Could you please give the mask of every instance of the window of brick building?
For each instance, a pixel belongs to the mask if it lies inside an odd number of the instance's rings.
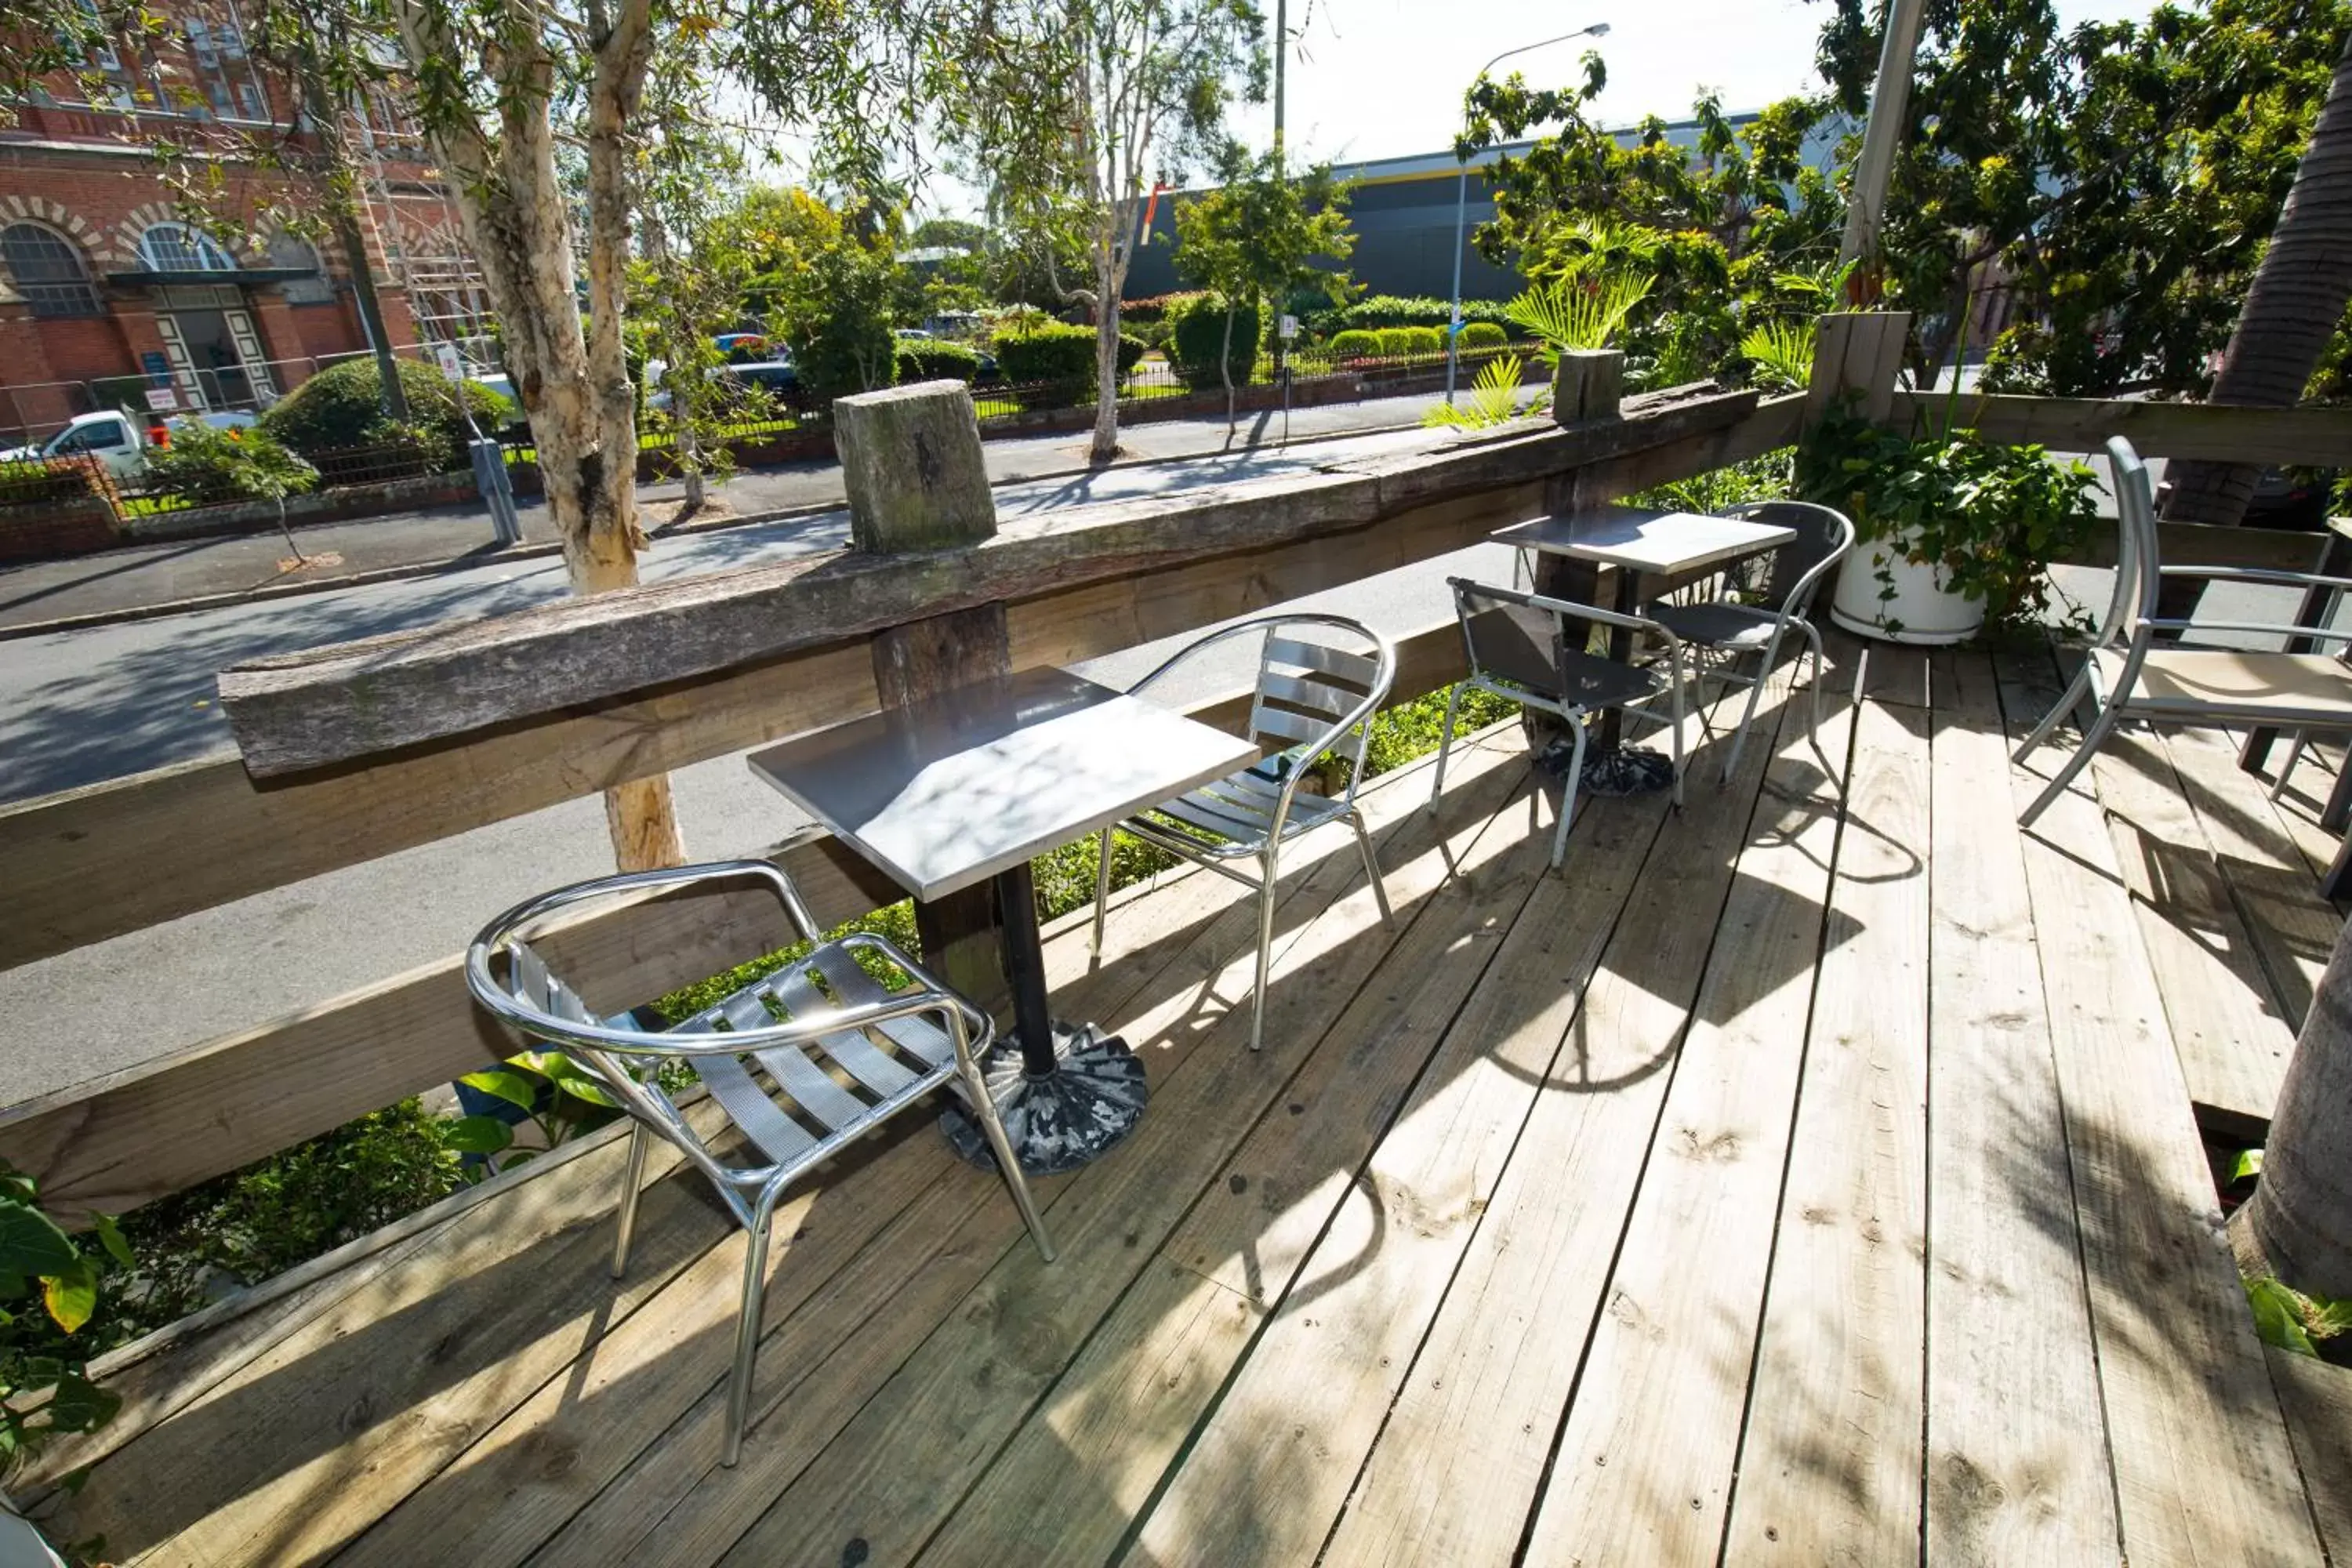
[[[233,271],[237,266],[226,251],[203,231],[184,224],[163,223],[151,226],[142,237],[139,248],[142,259],[155,271]]]
[[[99,297],[77,252],[65,237],[40,225],[21,222],[0,231],[0,260],[4,260],[15,289],[37,317],[62,318],[92,317],[103,314]]]

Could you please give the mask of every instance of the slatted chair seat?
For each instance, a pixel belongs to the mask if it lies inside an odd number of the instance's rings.
[[[1335,821],[1351,825],[1384,922],[1392,919],[1367,829],[1354,797],[1363,773],[1369,720],[1386,699],[1395,673],[1395,653],[1387,640],[1360,623],[1339,616],[1293,614],[1259,617],[1227,626],[1187,647],[1129,689],[1139,694],[1214,646],[1238,637],[1260,637],[1259,672],[1248,722],[1248,735],[1270,754],[1266,760],[1131,816],[1118,827],[1147,842],[1255,888],[1259,894],[1260,920],[1251,1047],[1260,1048],[1280,847]],[[1353,752],[1348,784],[1340,795],[1328,798],[1298,789],[1313,760],[1328,751]],[[1109,891],[1113,829],[1101,833],[1092,950],[1099,963]],[[1365,650],[1332,646],[1333,631]],[[1240,868],[1255,861],[1255,876]]]
[[[1713,647],[1742,651],[1760,651],[1770,643],[1781,617],[1770,611],[1749,605],[1718,601],[1685,604],[1662,603],[1652,606],[1649,615],[1687,641]]]
[[[2154,647],[2148,650],[2131,689],[2131,705],[2154,714],[2175,710],[2197,718],[2237,718],[2272,723],[2294,721],[2299,715],[2333,716],[2340,722],[2352,708],[2352,670],[2333,655]],[[2128,656],[2125,651],[2104,647],[2094,651],[2103,691],[2117,691]]]
[[[611,877],[559,889],[509,910],[477,937],[467,954],[467,984],[480,1005],[531,1038],[578,1057],[634,1120],[612,1270],[617,1279],[626,1268],[650,1137],[662,1136],[707,1177],[750,1237],[721,1463],[732,1467],[740,1454],[758,1342],[769,1233],[776,1203],[792,1181],[947,1085],[959,1084],[1037,1246],[1050,1262],[1054,1255],[978,1066],[993,1037],[988,1014],[945,987],[884,939],[862,933],[825,943],[786,875],[770,861],[739,861]],[[531,937],[556,914],[598,900],[757,879],[777,892],[793,926],[813,947],[804,956],[752,981],[667,1030],[646,1030],[630,1012],[598,1018],[575,985],[551,971]],[[701,1137],[653,1071],[664,1061],[685,1061],[759,1160],[746,1164],[729,1142]],[[861,953],[907,979],[894,991],[859,962]]]

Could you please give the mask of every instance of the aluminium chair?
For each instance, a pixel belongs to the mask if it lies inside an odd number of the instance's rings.
[[[980,1065],[992,1040],[989,1015],[943,985],[887,940],[863,933],[824,942],[790,879],[770,861],[742,860],[625,874],[576,884],[537,897],[499,916],[473,942],[467,956],[467,984],[478,1004],[524,1035],[575,1057],[594,1072],[633,1121],[611,1273],[621,1278],[628,1260],[651,1138],[662,1137],[707,1178],[749,1237],[728,1396],[722,1465],[739,1460],[760,1333],[770,1232],[779,1198],[795,1179],[952,1080],[959,1080],[1032,1237],[1049,1263],[1055,1255],[986,1087]],[[814,950],[665,1031],[642,1029],[628,1012],[599,1019],[574,984],[552,973],[531,943],[553,918],[617,898],[749,881],[762,883],[778,897],[793,927]],[[741,1139],[720,1150],[696,1131],[656,1070],[672,1062],[688,1065]],[[908,986],[890,991],[858,963],[861,954],[878,959],[908,977]]]
[[[1356,795],[1363,774],[1370,720],[1388,697],[1396,671],[1396,654],[1389,640],[1360,622],[1331,615],[1292,613],[1256,617],[1223,628],[1184,647],[1128,689],[1141,694],[1217,644],[1259,637],[1258,671],[1246,734],[1268,754],[1255,764],[1127,819],[1117,826],[1141,840],[1257,889],[1259,919],[1250,1046],[1261,1048],[1280,854],[1285,846],[1325,825],[1342,822],[1351,827],[1384,925],[1394,923],[1378,863]],[[1313,762],[1326,752],[1338,752],[1350,764],[1345,787],[1336,797],[1299,791]],[[1101,832],[1092,951],[1100,961],[1112,864],[1111,827]]]
[[[2021,816],[2021,826],[2030,826],[2063,792],[2122,721],[2171,724],[2258,725],[2304,731],[2352,731],[2352,669],[2330,654],[2260,651],[2156,643],[2157,634],[2252,633],[2352,643],[2352,632],[2321,627],[2242,622],[2199,622],[2158,616],[2158,594],[2164,578],[2186,578],[2326,590],[2352,589],[2352,580],[2283,570],[2160,564],[2151,485],[2146,469],[2130,444],[2117,437],[2106,443],[2116,479],[2120,544],[2115,592],[2082,668],[2063,695],[2013,754],[2022,763],[2078,705],[2087,701],[2094,716],[2079,745]]]
[[[1586,720],[1611,709],[1622,710],[1627,718],[1671,727],[1675,803],[1683,804],[1685,647],[1679,635],[1658,620],[1518,590],[1450,577],[1470,674],[1450,692],[1433,781],[1432,806],[1442,793],[1444,772],[1463,688],[1476,689],[1559,718],[1572,737],[1572,750],[1550,857],[1553,870],[1562,866],[1587,748]],[[1667,652],[1668,674],[1662,677],[1654,666],[1622,663],[1584,651],[1588,626],[1626,629],[1663,643]],[[1659,696],[1671,696],[1671,721],[1647,710]]]
[[[1748,695],[1720,779],[1727,784],[1736,771],[1762,693],[1793,630],[1812,654],[1814,668],[1808,716],[1808,740],[1835,788],[1842,771],[1832,764],[1819,740],[1819,700],[1824,668],[1823,641],[1810,615],[1819,585],[1851,549],[1856,531],[1848,517],[1826,506],[1794,500],[1762,500],[1726,508],[1714,515],[1747,519],[1793,530],[1797,538],[1774,551],[1734,563],[1723,574],[1722,595],[1703,603],[1653,603],[1645,614],[1675,633],[1691,651],[1696,679],[1748,688]],[[1734,668],[1752,657],[1758,661],[1752,674]]]

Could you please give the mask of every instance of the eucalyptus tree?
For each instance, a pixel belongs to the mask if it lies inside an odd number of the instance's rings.
[[[948,112],[947,133],[991,189],[992,219],[1024,237],[1050,266],[1066,247],[1083,247],[1089,276],[1085,281],[1053,279],[1063,300],[1086,304],[1097,321],[1097,413],[1090,450],[1095,461],[1107,461],[1118,453],[1118,306],[1146,199],[1158,183],[1171,183],[1213,156],[1223,142],[1223,114],[1234,97],[1262,100],[1268,71],[1264,17],[1248,0],[1010,0],[993,8],[991,26],[971,37],[961,69],[965,84]]]

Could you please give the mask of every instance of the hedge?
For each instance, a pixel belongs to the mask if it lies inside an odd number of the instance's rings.
[[[1123,301],[1119,310],[1122,321],[1144,324],[1163,321],[1171,311],[1201,296],[1200,290],[1181,291]]]
[[[1443,336],[1436,328],[1424,326],[1402,326],[1381,329],[1376,335],[1381,346],[1381,353],[1385,357],[1397,358],[1442,353],[1444,350]]]
[[[1220,363],[1227,344],[1227,311],[1223,297],[1205,292],[1192,297],[1172,311],[1170,355],[1179,377],[1196,387],[1222,384],[1224,379]],[[1231,379],[1237,384],[1247,384],[1255,365],[1260,331],[1260,317],[1255,303],[1242,303],[1232,312],[1230,347]]]
[[[463,468],[471,433],[459,411],[456,386],[438,369],[412,360],[394,361],[410,416],[405,433],[383,417],[377,363],[370,357],[347,361],[314,374],[260,416],[260,428],[298,455],[314,461],[320,454],[355,447],[398,444],[404,435],[417,443],[442,471]],[[481,384],[467,382],[464,396],[484,435],[495,435],[510,417],[508,401]]]
[[[1508,335],[1503,327],[1492,321],[1466,321],[1459,334],[1459,347],[1462,352],[1504,347],[1508,342]]]
[[[1042,384],[1077,388],[1090,387],[1097,374],[1097,331],[1092,327],[1046,322],[999,336],[993,345],[1001,374],[1007,382],[1017,384]],[[1118,374],[1125,376],[1142,357],[1146,346],[1138,340],[1121,334],[1118,357]]]
[[[963,344],[946,341],[901,339],[895,348],[898,382],[902,384],[950,378],[971,384],[979,374],[981,361],[978,352]]]
[[[1326,334],[1346,330],[1372,330],[1405,326],[1427,326],[1443,329],[1452,319],[1452,301],[1433,297],[1381,296],[1372,296],[1346,306],[1313,313],[1306,321],[1310,331]],[[1507,321],[1503,302],[1465,299],[1460,306],[1465,322],[1489,322],[1502,327],[1513,338],[1522,335]]]
[[[1328,348],[1335,357],[1345,359],[1381,357],[1383,351],[1380,332],[1364,330],[1347,330],[1339,332],[1330,339]]]

